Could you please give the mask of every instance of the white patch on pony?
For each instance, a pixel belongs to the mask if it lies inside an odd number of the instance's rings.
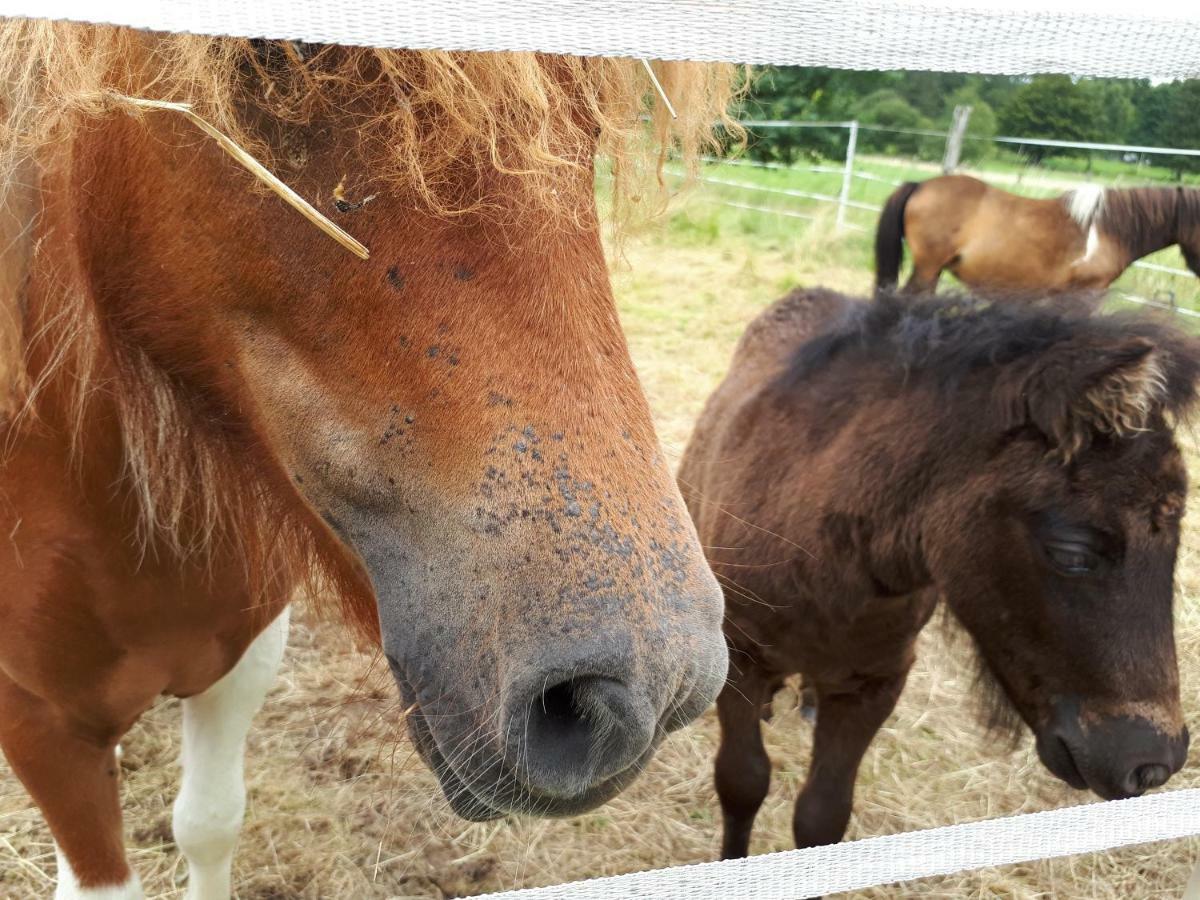
[[[1100,246],[1100,239],[1097,227],[1094,223],[1088,228],[1087,238],[1084,255],[1072,264],[1077,266],[1089,262],[1097,252]]]
[[[243,775],[245,739],[252,720],[275,681],[288,633],[290,609],[286,609],[252,642],[234,668],[205,692],[183,701],[182,786],[174,806],[173,829],[176,842],[189,864],[186,900],[227,900],[231,895],[231,872],[233,853],[244,816],[245,792]]]
[[[1067,205],[1069,214],[1082,230],[1094,225],[1095,220],[1102,210],[1105,197],[1105,187],[1095,184],[1085,184],[1067,194]]]
[[[56,843],[55,848],[58,877],[54,900],[143,900],[144,895],[138,876],[132,873],[127,881],[119,885],[96,887],[83,887],[79,885],[78,880],[68,860]]]

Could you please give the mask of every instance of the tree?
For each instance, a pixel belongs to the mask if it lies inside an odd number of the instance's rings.
[[[1132,100],[1136,82],[1128,79],[1095,79],[1082,82],[1083,86],[1094,93],[1102,109],[1102,117],[1099,130],[1103,142],[1116,143],[1127,143],[1131,139],[1137,111]]]
[[[1160,86],[1165,89],[1167,115],[1160,125],[1163,146],[1185,149],[1200,149],[1200,80],[1188,80]],[[1166,159],[1179,180],[1183,173],[1200,171],[1200,157],[1190,156],[1173,156]]]
[[[1015,91],[999,113],[998,123],[1001,130],[1011,136],[1077,141],[1096,141],[1104,138],[1104,109],[1098,92],[1064,75],[1036,76]],[[1051,155],[1071,152],[1050,147],[1028,145],[1025,152],[1035,163]]]
[[[918,155],[925,140],[919,135],[902,133],[906,131],[932,128],[931,123],[896,91],[884,88],[862,98],[854,107],[854,115],[863,125],[871,125],[886,129],[897,129],[901,132],[864,130],[859,137],[860,145],[867,150],[895,155]]]

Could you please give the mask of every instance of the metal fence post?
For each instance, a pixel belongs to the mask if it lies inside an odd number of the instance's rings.
[[[855,120],[849,123],[849,132],[845,163],[836,219],[836,229],[841,230],[845,225],[845,220],[851,189],[859,123]]]

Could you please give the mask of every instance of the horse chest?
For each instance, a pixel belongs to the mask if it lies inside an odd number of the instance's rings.
[[[910,656],[912,642],[933,613],[937,596],[930,591],[919,591],[906,595],[888,596],[850,591],[840,594],[811,593],[801,590],[789,596],[765,592],[760,595],[765,603],[739,603],[729,605],[729,636],[734,645],[762,660],[769,669],[780,674],[803,673],[833,682],[846,682],[899,670]]]
[[[4,541],[0,556],[0,677],[100,730],[125,726],[161,693],[187,695],[203,691],[231,667],[255,635],[282,604],[277,601],[261,612],[249,595],[242,570],[234,561],[209,567],[156,559],[136,546],[128,526],[119,515],[79,495],[70,476],[61,471],[48,471],[47,457],[33,461],[16,457],[5,469]]]

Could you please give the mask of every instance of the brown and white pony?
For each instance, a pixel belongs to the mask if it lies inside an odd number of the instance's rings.
[[[618,322],[599,233],[593,194],[593,159],[599,148],[616,159],[617,198],[628,197],[650,95],[632,61],[346,49],[11,21],[0,25],[3,189],[0,278],[0,747],[46,818],[59,852],[58,898],[141,897],[123,849],[115,745],[159,694],[184,697],[183,786],[175,807],[175,840],[189,862],[188,898],[228,897],[232,851],[243,815],[242,758],[245,733],[277,670],[294,588],[315,582],[360,633],[382,640],[417,746],[455,809],[468,818],[573,814],[609,799],[633,779],[663,737],[707,708],[725,679],[720,596],[658,445]],[[370,261],[356,259],[265,190],[177,112],[128,115],[124,96],[182,101],[252,151],[370,248]],[[658,141],[694,158],[730,95],[728,68],[671,63],[659,72],[682,117],[673,127],[654,110]]]
[[[993,187],[970,176],[950,175],[900,186],[886,202],[877,227],[875,246],[877,292],[891,290],[897,286],[905,242],[912,257],[913,270],[903,290],[907,293],[934,292],[942,270],[948,270],[972,289],[1008,292],[1103,291],[1137,259],[1177,243],[1190,269],[1200,276],[1200,188],[1183,187],[1118,189],[1089,185],[1050,199],[1027,198]]]

